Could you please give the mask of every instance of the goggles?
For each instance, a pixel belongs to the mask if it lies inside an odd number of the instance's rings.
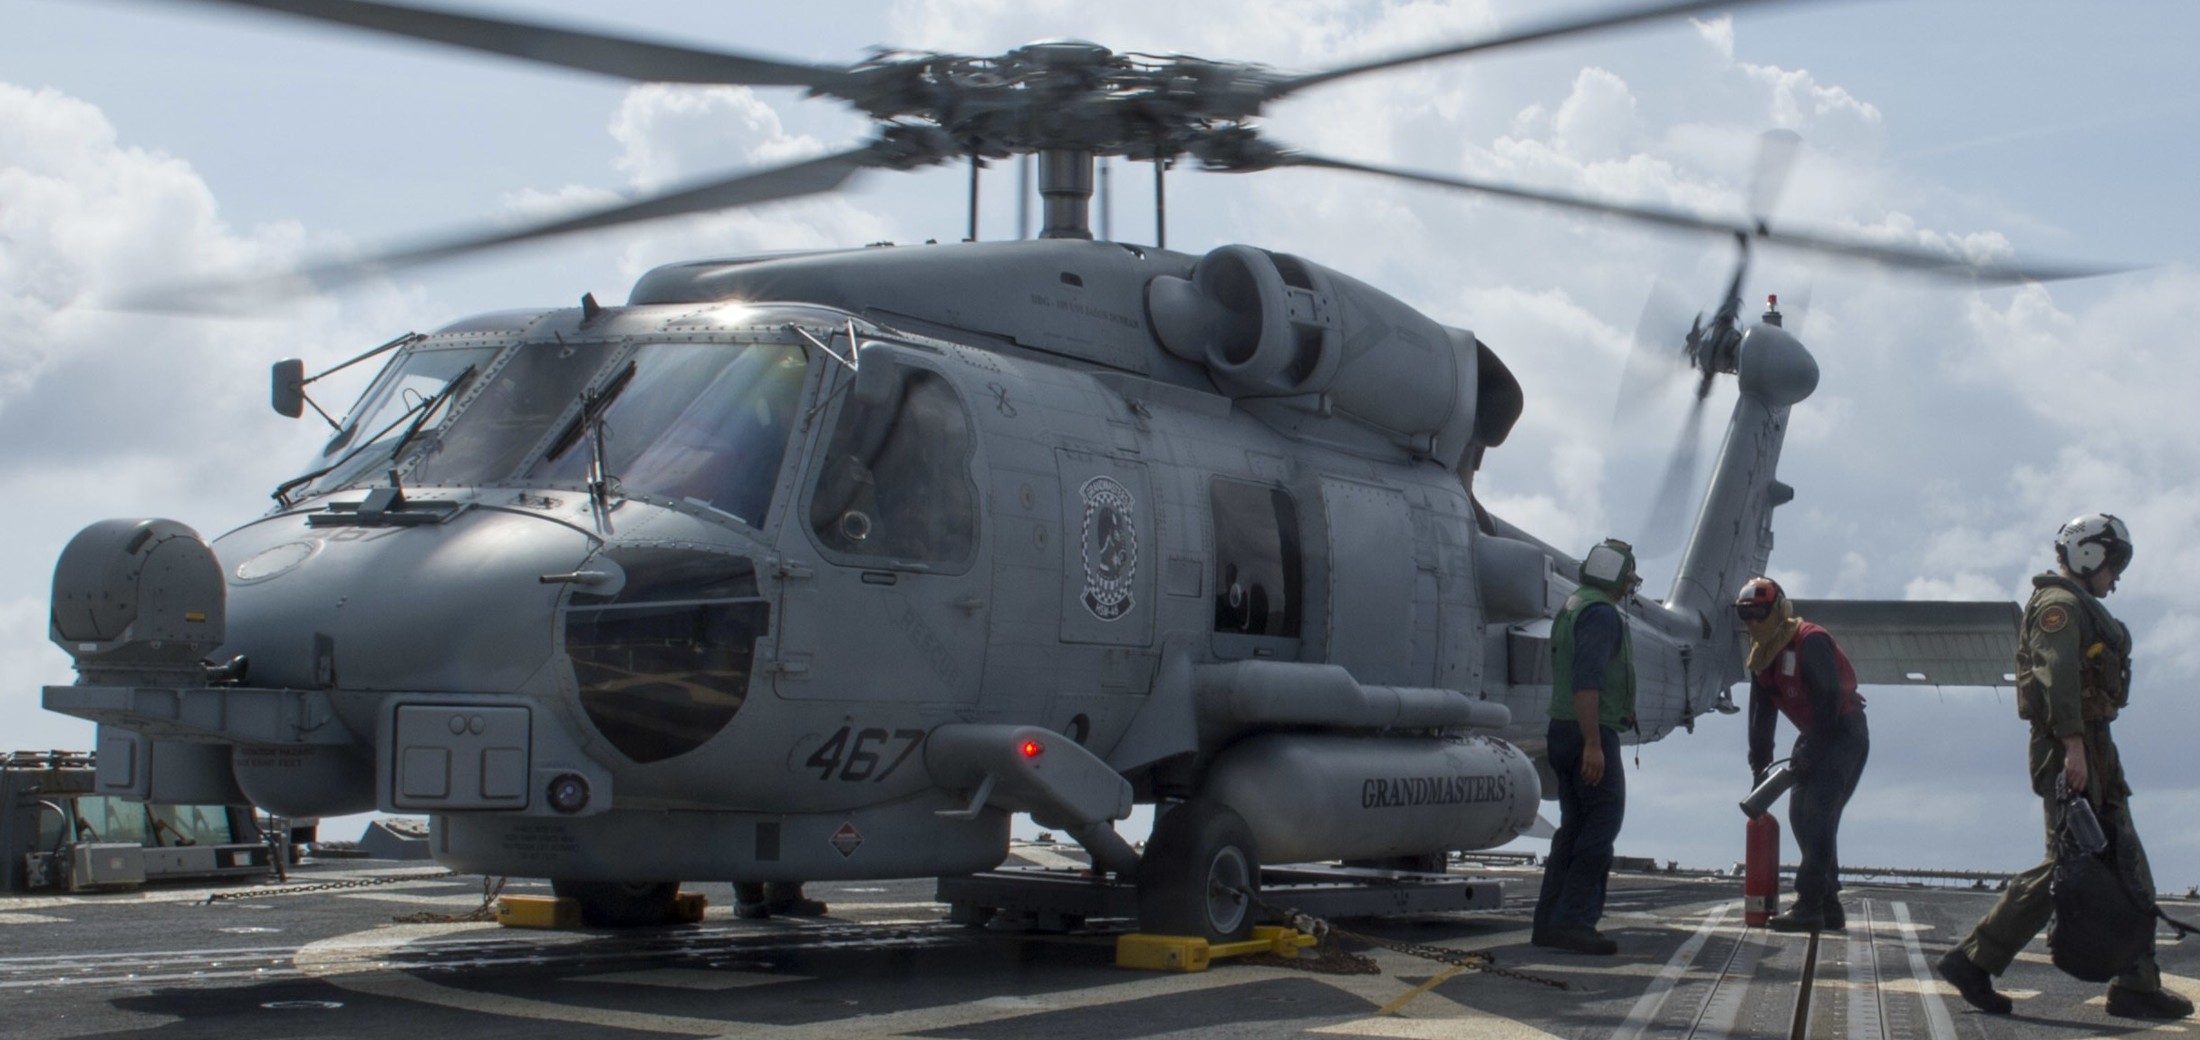
[[[1736,605],[1735,610],[1740,619],[1746,622],[1760,621],[1770,616],[1774,605],[1770,603],[1746,603]]]

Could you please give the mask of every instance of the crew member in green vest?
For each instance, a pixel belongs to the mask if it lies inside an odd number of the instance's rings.
[[[1618,607],[1640,583],[1630,545],[1610,538],[1592,549],[1579,565],[1579,587],[1554,620],[1551,631],[1552,683],[1546,753],[1556,779],[1561,823],[1552,839],[1532,930],[1533,945],[1588,954],[1611,955],[1618,945],[1595,928],[1603,909],[1615,842],[1622,824],[1626,796],[1618,732],[1634,726],[1634,674],[1627,625]]]

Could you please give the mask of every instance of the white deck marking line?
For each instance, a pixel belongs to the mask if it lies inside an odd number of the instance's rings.
[[[1638,1040],[1659,1011],[1682,975],[1692,968],[1697,955],[1740,901],[1730,901],[1719,905],[1689,939],[1678,948],[1635,1003],[1610,1040]]]
[[[1941,996],[1937,978],[1928,968],[1905,902],[1897,901],[1892,904],[1895,916],[1901,930],[1912,973],[1918,981],[1932,1040],[1955,1040],[1955,1030],[1946,1006]]]

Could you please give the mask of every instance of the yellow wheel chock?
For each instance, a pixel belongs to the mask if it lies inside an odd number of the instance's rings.
[[[1255,926],[1251,939],[1225,943],[1211,943],[1205,938],[1135,933],[1118,936],[1115,962],[1118,967],[1145,970],[1195,972],[1207,970],[1213,959],[1271,952],[1285,957],[1296,957],[1301,949],[1315,945],[1316,937],[1285,926]]]

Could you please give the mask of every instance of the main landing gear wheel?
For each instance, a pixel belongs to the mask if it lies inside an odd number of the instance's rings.
[[[574,899],[579,906],[583,922],[591,927],[608,928],[630,928],[662,925],[670,922],[680,882],[575,881],[552,879],[552,890],[557,897]]]
[[[1218,801],[1197,797],[1162,814],[1137,870],[1139,925],[1145,933],[1201,937],[1213,942],[1242,940],[1250,935],[1257,916],[1250,897],[1258,887],[1259,863],[1249,828],[1238,813]]]

